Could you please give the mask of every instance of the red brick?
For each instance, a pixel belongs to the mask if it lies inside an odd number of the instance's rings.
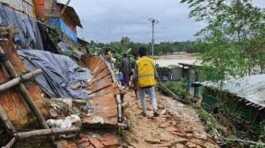
[[[66,141],[62,140],[64,141],[61,141],[57,142],[57,147],[60,148],[77,148],[77,145],[74,143]]]
[[[109,147],[110,146],[118,146],[119,144],[119,142],[118,137],[112,134],[106,134],[100,139],[104,145]]]
[[[86,142],[88,143],[84,143],[78,146],[78,148],[93,148],[95,147],[90,144],[90,143]]]
[[[91,137],[90,136],[89,141],[95,148],[104,148],[104,147],[103,143],[100,142],[102,141],[100,141],[96,138]]]

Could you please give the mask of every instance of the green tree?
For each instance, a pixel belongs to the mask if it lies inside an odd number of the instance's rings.
[[[264,10],[254,6],[251,0],[181,0],[182,3],[188,4],[191,9],[190,16],[197,21],[202,21],[208,24],[206,27],[196,34],[201,38],[198,45],[202,49],[201,59],[206,66],[216,69],[214,78],[218,80],[223,80],[227,76],[243,76],[250,73],[256,66],[260,66],[261,69],[264,69],[264,51],[265,53],[264,42],[265,33],[264,35],[265,23]]]

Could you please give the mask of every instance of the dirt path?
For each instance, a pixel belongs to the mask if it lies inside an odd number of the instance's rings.
[[[150,114],[148,118],[141,116],[141,110],[140,105],[136,99],[135,95],[131,92],[126,95],[125,100],[128,106],[125,111],[130,124],[130,129],[124,134],[125,140],[131,147],[140,148],[154,148],[158,147],[181,148],[217,148],[219,147],[212,138],[209,137],[204,128],[196,112],[192,108],[175,101],[168,97],[159,96],[159,108],[161,113],[160,117],[154,118],[150,116],[152,115],[150,101],[148,103],[149,114]]]

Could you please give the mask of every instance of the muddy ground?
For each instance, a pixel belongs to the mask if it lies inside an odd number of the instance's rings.
[[[133,92],[131,92],[126,95],[125,100],[127,106],[125,110],[130,126],[129,130],[124,132],[124,140],[129,147],[142,148],[154,148],[158,147],[179,148],[217,148],[219,147],[215,141],[206,133],[205,128],[199,118],[195,111],[192,107],[187,106],[172,99],[172,98],[159,95],[159,102],[160,116],[156,118],[152,118],[152,111],[150,99],[147,99],[149,104],[148,109],[148,117],[143,117],[141,114],[141,109],[140,104]]]

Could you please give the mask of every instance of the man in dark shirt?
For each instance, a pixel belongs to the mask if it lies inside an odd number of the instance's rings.
[[[132,69],[131,70],[131,65],[130,60],[127,54],[124,54],[123,57],[121,65],[121,71],[123,74],[123,85],[127,87],[129,86],[130,76]]]

